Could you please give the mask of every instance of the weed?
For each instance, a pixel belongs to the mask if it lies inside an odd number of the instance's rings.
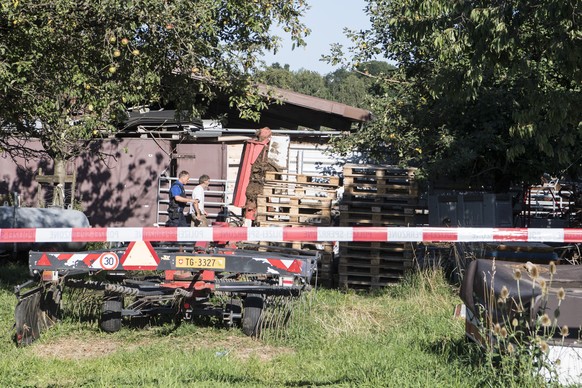
[[[562,346],[569,335],[569,328],[564,324],[561,328],[558,323],[561,305],[566,296],[565,289],[553,287],[557,269],[555,263],[545,266],[529,263],[524,264],[496,262],[494,259],[481,273],[484,292],[482,298],[477,297],[476,306],[479,310],[476,319],[470,318],[471,324],[476,326],[478,333],[473,332],[474,337],[485,349],[485,364],[491,374],[495,373],[505,386],[520,386],[534,384],[547,385],[555,385],[559,380],[555,361],[548,356],[551,344]],[[567,266],[560,267],[565,271]]]

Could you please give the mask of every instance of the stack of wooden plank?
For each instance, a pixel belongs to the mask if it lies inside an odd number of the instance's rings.
[[[415,169],[376,165],[345,165],[344,170],[344,192],[340,207],[340,226],[415,226],[415,214],[419,205],[418,185],[415,179]],[[340,248],[339,268],[338,272],[339,286],[343,288],[373,288],[382,287],[399,281],[412,266],[413,260],[413,249],[411,243],[365,242],[341,242]]]
[[[288,226],[292,227],[313,226],[331,226],[333,222],[333,215],[337,213],[337,194],[339,187],[339,177],[307,175],[276,172],[266,172],[262,195],[257,196],[256,226]],[[323,256],[318,265],[317,283],[332,288],[334,279],[333,250],[333,242],[306,242],[264,242],[263,245],[273,245],[298,250],[319,250]]]

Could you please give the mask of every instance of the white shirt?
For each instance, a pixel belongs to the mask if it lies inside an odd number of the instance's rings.
[[[193,189],[192,194],[192,198],[194,201],[198,200],[198,207],[202,215],[205,211],[204,208],[204,199],[205,195],[204,193],[205,191],[203,186],[202,185],[198,185]],[[195,214],[195,209],[193,203],[191,203],[190,206],[190,212],[191,214]]]

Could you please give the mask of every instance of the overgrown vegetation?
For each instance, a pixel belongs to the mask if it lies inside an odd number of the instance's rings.
[[[308,386],[464,386],[501,386],[496,370],[489,366],[478,347],[465,341],[464,322],[452,318],[453,307],[459,302],[456,289],[447,282],[440,271],[425,272],[409,277],[402,284],[374,293],[343,292],[323,289],[310,294],[296,313],[286,336],[257,341],[245,336],[238,330],[183,324],[177,328],[169,324],[138,329],[126,328],[115,334],[100,333],[96,322],[80,322],[78,317],[68,317],[45,333],[38,342],[27,348],[16,348],[11,338],[15,298],[12,292],[13,285],[27,278],[25,267],[5,264],[0,273],[0,350],[4,355],[0,360],[0,385],[5,386],[153,386]],[[523,386],[540,386],[540,381],[524,372]]]
[[[66,162],[84,152],[91,141],[110,136],[121,130],[128,116],[128,110],[159,106],[175,108],[180,120],[202,117],[210,101],[221,95],[228,96],[228,102],[243,118],[257,120],[266,103],[251,82],[250,76],[258,67],[261,53],[278,48],[281,38],[271,34],[272,25],[281,25],[295,45],[305,45],[304,39],[311,31],[299,20],[307,8],[305,1],[260,0],[244,2],[201,0],[195,2],[183,0],[167,1],[136,0],[129,2],[105,2],[64,0],[42,1],[15,0],[1,2],[0,8],[0,149],[14,157],[48,156],[55,162],[54,173],[64,186]],[[39,150],[29,143],[28,139],[38,139],[44,148]]]
[[[454,178],[458,181],[478,187],[486,184],[500,191],[506,190],[510,181],[536,183],[543,172],[560,175],[564,172],[580,177],[580,154],[579,147],[582,131],[582,98],[580,61],[582,57],[582,15],[579,2],[556,0],[539,1],[513,0],[500,2],[435,0],[431,1],[396,0],[392,1],[368,0],[365,11],[372,22],[368,31],[349,31],[348,36],[353,39],[352,55],[347,61],[341,47],[334,47],[328,60],[348,66],[358,66],[372,58],[384,58],[398,65],[395,70],[377,77],[377,91],[373,108],[377,120],[354,136],[345,136],[342,144],[344,150],[363,149],[379,160],[390,158],[406,164],[417,165],[430,172]]]
[[[524,376],[528,379],[529,375],[515,371],[545,374],[551,382],[566,381],[569,376],[560,376],[559,361],[550,357],[550,346],[567,346],[573,339],[567,325],[558,323],[561,316],[560,307],[567,295],[565,288],[553,286],[555,276],[558,271],[568,271],[568,266],[560,266],[560,270],[552,261],[547,268],[529,262],[522,266],[516,263],[513,269],[513,281],[503,281],[495,287],[497,269],[496,261],[492,260],[491,272],[480,275],[487,286],[483,299],[479,298],[478,325],[488,366],[498,370],[499,378],[503,380],[503,385],[521,385]],[[570,314],[573,304],[564,312]],[[543,272],[549,272],[549,276],[543,276]],[[565,343],[566,337],[570,341]]]

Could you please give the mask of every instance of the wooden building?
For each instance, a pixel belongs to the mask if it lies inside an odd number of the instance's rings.
[[[333,157],[323,152],[327,147],[328,140],[342,131],[353,131],[372,117],[369,111],[285,90],[260,86],[262,92],[278,99],[281,103],[273,103],[264,111],[258,123],[242,120],[224,103],[218,102],[212,106],[212,113],[222,113],[228,116],[228,125],[223,127],[209,120],[200,120],[196,122],[177,122],[173,111],[132,111],[124,129],[113,138],[94,140],[83,154],[69,162],[67,169],[68,179],[61,191],[68,205],[84,211],[93,226],[152,226],[160,222],[161,202],[167,200],[167,190],[172,179],[182,170],[190,171],[191,181],[186,189],[192,190],[201,174],[209,174],[212,184],[207,196],[214,216],[222,206],[230,205],[243,144],[254,136],[256,128],[271,127],[274,135],[288,138],[287,168],[289,173],[333,174],[342,170]],[[53,167],[51,159],[32,160],[21,158],[14,161],[8,154],[0,154],[0,192],[6,200],[12,193],[18,193],[21,205],[32,207],[49,205],[51,201],[47,196],[52,195],[51,178]],[[40,143],[32,141],[26,145],[41,148]]]

